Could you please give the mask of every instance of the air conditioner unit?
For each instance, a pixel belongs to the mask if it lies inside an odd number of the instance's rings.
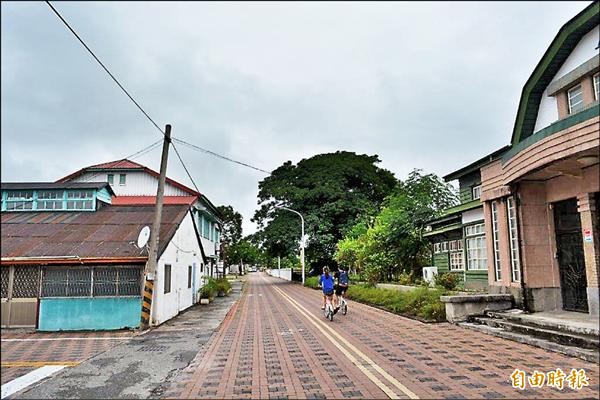
[[[435,277],[438,273],[438,268],[434,266],[429,266],[431,267],[423,267],[423,280],[430,283],[434,282]]]

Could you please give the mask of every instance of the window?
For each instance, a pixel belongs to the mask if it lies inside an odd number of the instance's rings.
[[[126,174],[119,174],[119,185],[125,185],[126,183]]]
[[[463,256],[463,252],[461,251],[450,252],[450,270],[454,271],[458,270],[462,270],[464,269]]]
[[[63,208],[63,191],[39,191],[38,196],[37,209],[42,210],[59,210]]]
[[[485,233],[484,226],[484,224],[476,224],[478,225],[473,225],[465,227],[465,235],[468,236],[481,235]]]
[[[483,270],[487,269],[487,257],[486,252],[485,231],[484,224],[478,224],[465,227],[465,234],[467,237],[465,241],[466,245],[467,261],[467,268],[470,270]]]
[[[203,273],[204,273],[204,265],[202,262],[200,265],[200,272]]]
[[[42,282],[42,297],[93,297],[140,296],[141,292],[141,277],[142,269],[139,267],[102,267],[88,268],[84,267],[68,268],[59,268],[50,267],[45,270]]]
[[[481,193],[482,187],[481,185],[477,185],[472,188],[472,198],[473,200],[480,199],[481,197]]]
[[[501,264],[500,259],[499,240],[498,211],[498,203],[494,201],[491,206],[492,206],[492,223],[493,243],[494,257],[495,275],[496,281],[501,281]]]
[[[6,211],[25,210],[31,210],[33,207],[33,191],[13,191],[7,193],[6,202]]]
[[[171,289],[171,265],[165,264],[164,269],[164,292],[165,294],[170,293]]]
[[[440,253],[444,253],[448,251],[448,242],[440,242],[434,244],[434,253],[436,254]]]
[[[191,288],[192,286],[192,266],[188,266],[188,286],[186,287]]]
[[[456,251],[463,250],[463,245],[462,240],[454,240],[449,242],[448,247],[450,251]]]
[[[514,199],[512,196],[507,199],[507,209],[509,230],[510,252],[511,260],[512,282],[520,282],[520,264],[519,253],[518,234],[516,216],[516,211]]]
[[[89,210],[93,209],[94,204],[93,199],[93,191],[67,191],[67,209],[72,210]]]
[[[581,85],[577,85],[577,86],[567,91],[567,96],[568,100],[569,112],[571,114],[581,111],[583,108],[583,96],[582,89]]]
[[[210,225],[211,227],[210,221],[208,221],[204,216],[203,221],[203,232],[202,236],[205,238],[209,239],[210,237]]]
[[[593,84],[594,88],[595,98],[596,101],[600,100],[600,74],[596,74],[593,78]]]
[[[114,183],[114,174],[107,174],[107,182],[111,185],[115,184]]]

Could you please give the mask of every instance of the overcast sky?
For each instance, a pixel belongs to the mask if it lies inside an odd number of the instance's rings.
[[[414,168],[445,175],[509,143],[521,89],[560,27],[591,2],[490,2],[250,3],[133,2],[129,3],[53,2],[55,6],[161,127],[170,122],[173,136],[271,171],[289,159],[294,163],[319,153],[345,150],[380,155],[382,165],[402,180]],[[88,165],[124,158],[161,138],[158,132],[123,94],[44,3],[1,2],[1,177],[3,181],[52,181]],[[249,220],[256,208],[258,184],[264,174],[179,146],[180,151],[199,189],[216,204],[230,204],[244,215],[244,235],[256,229]],[[171,153],[167,176],[192,186],[178,160]],[[135,160],[158,171],[161,152],[158,148]]]

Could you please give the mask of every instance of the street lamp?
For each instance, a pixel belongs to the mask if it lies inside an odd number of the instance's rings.
[[[275,205],[276,208],[278,208],[286,210],[294,213],[300,216],[302,225],[301,232],[301,238],[300,242],[301,256],[302,278],[302,283],[304,286],[305,280],[305,267],[304,250],[306,243],[307,238],[305,237],[304,230],[304,219],[302,215],[297,211],[283,206]]]

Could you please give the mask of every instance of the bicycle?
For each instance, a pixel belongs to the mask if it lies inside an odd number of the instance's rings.
[[[338,296],[339,306],[339,307],[343,315],[346,315],[347,313],[347,309],[348,309],[346,300],[344,298],[342,295]]]
[[[334,311],[332,304],[331,297],[332,296],[326,296],[326,305],[324,310],[324,316],[331,321],[333,321]]]

